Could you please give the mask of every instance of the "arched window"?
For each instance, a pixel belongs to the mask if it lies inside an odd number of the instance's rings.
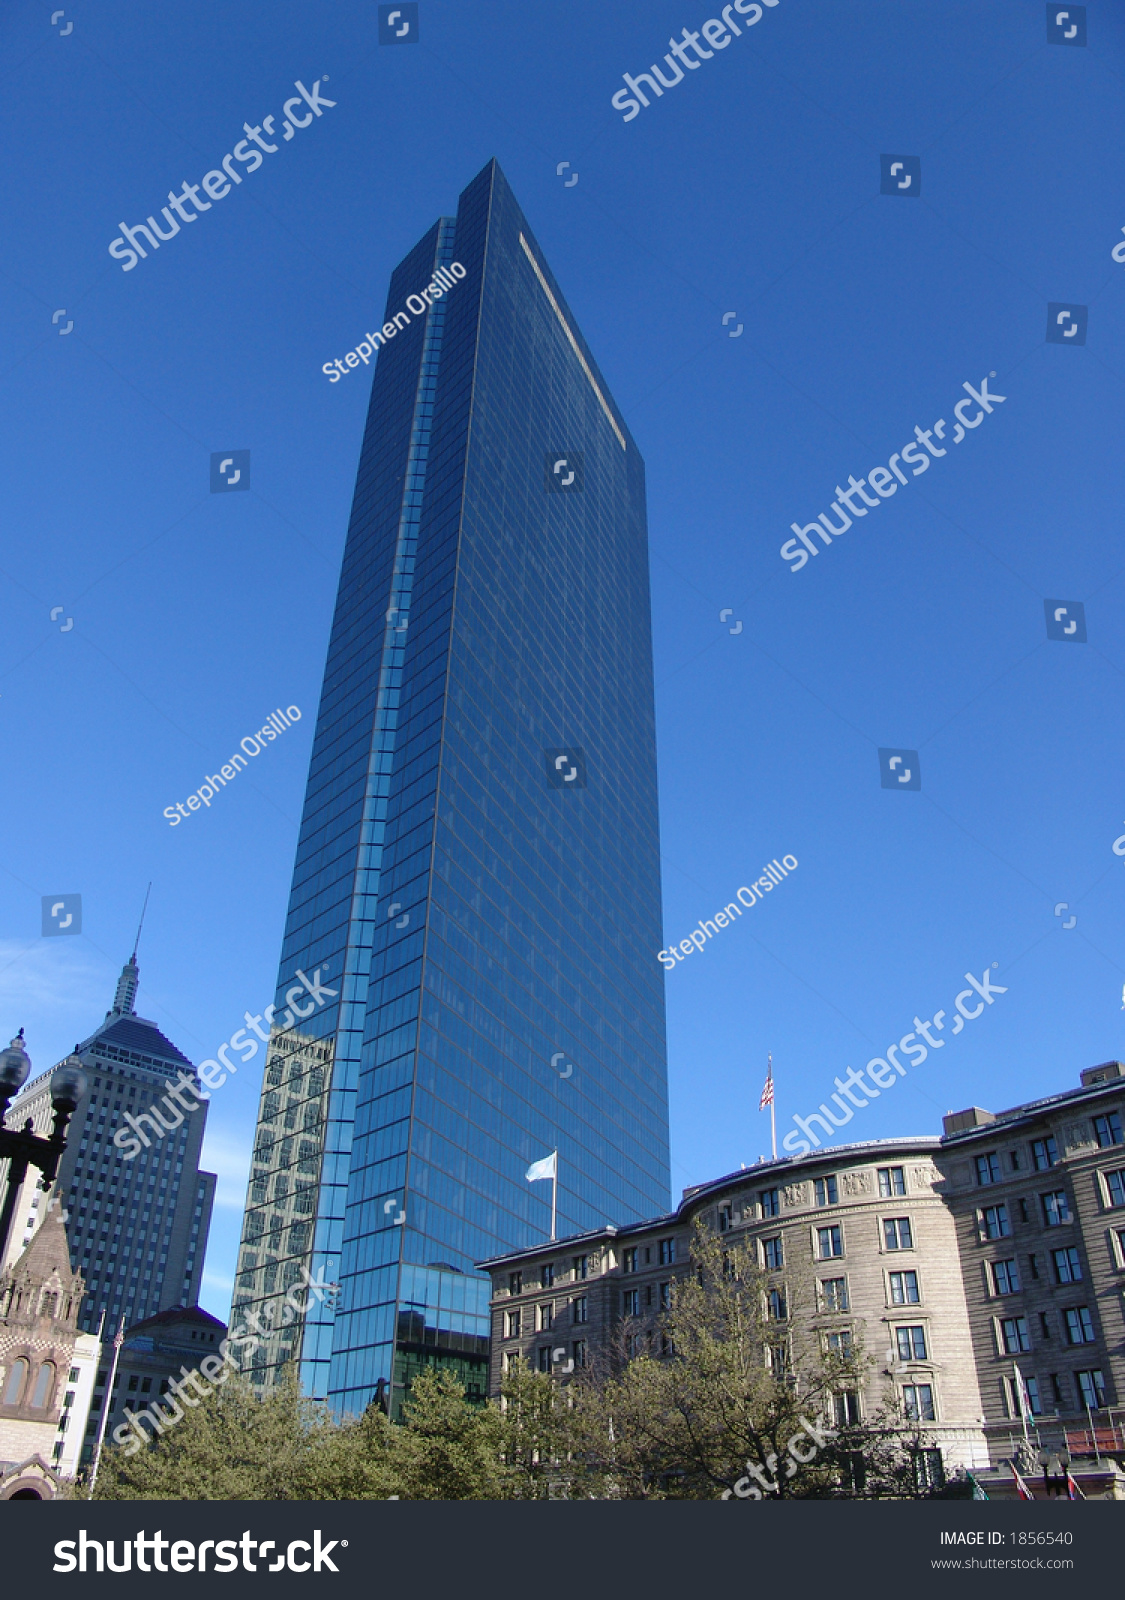
[[[51,1362],[44,1362],[41,1366],[38,1373],[32,1401],[32,1409],[41,1409],[48,1406],[54,1388],[55,1368]]]
[[[4,1405],[18,1405],[22,1395],[28,1371],[28,1361],[21,1357],[13,1363],[4,1392]]]

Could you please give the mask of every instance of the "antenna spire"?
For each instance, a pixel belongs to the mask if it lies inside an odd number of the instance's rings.
[[[146,893],[134,946],[133,958],[135,962],[138,949],[142,929],[152,885],[150,880]]]

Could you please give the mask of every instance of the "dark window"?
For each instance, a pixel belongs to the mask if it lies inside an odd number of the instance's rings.
[[[773,1236],[762,1240],[763,1260],[766,1270],[780,1270],[783,1266],[783,1255],[782,1240],[780,1236]]]
[[[538,1349],[537,1356],[537,1362],[539,1373],[548,1373],[552,1370],[551,1349],[549,1346],[543,1346]]]
[[[622,1264],[624,1273],[635,1273],[637,1270],[637,1250],[635,1246],[624,1249],[623,1253]]]
[[[774,1288],[769,1291],[768,1300],[768,1313],[770,1318],[774,1320],[785,1320],[787,1316],[787,1306],[785,1293],[784,1289]]]
[[[634,1317],[638,1315],[640,1310],[639,1299],[639,1291],[635,1289],[625,1290],[622,1296],[622,1307],[623,1315],[627,1317]]]
[[[1057,1145],[1054,1137],[1049,1136],[1032,1142],[1032,1154],[1035,1170],[1048,1170],[1057,1164],[1058,1158]]]
[[[842,1228],[838,1225],[817,1229],[818,1257],[823,1260],[843,1256]]]
[[[836,1312],[846,1312],[849,1308],[849,1301],[846,1278],[840,1277],[821,1281],[821,1295],[823,1309]]]
[[[666,1311],[670,1308],[671,1294],[671,1285],[670,1281],[660,1282],[658,1287],[659,1299],[659,1310]]]
[[[523,1282],[523,1276],[521,1271],[514,1271],[509,1273],[509,1293],[512,1295],[518,1295],[522,1292]]]
[[[1031,1347],[1026,1318],[1021,1316],[1002,1319],[1000,1326],[1003,1353],[1013,1354],[1028,1351]]]
[[[851,1391],[845,1391],[834,1395],[835,1424],[838,1429],[858,1425],[860,1420],[860,1410],[858,1394]]]
[[[573,1342],[572,1347],[572,1356],[576,1367],[583,1368],[587,1365],[587,1343],[585,1339],[580,1339]]]
[[[1039,1316],[1041,1337],[1045,1340],[1049,1340],[1051,1335],[1049,1318],[1047,1312],[1040,1312]]]
[[[1125,1206],[1125,1171],[1116,1170],[1105,1173],[1110,1205],[1115,1208]]]
[[[1075,1375],[1078,1383],[1083,1405],[1093,1410],[1104,1407],[1106,1402],[1103,1372],[1099,1369],[1085,1371],[1078,1371]]]
[[[996,1152],[990,1152],[976,1157],[976,1170],[978,1184],[985,1185],[995,1184],[1000,1181],[1001,1173],[999,1157]]]
[[[906,1218],[884,1219],[883,1227],[885,1249],[890,1250],[908,1249],[913,1248],[912,1229],[910,1220]]]
[[[719,1208],[718,1213],[718,1224],[720,1232],[724,1232],[729,1231],[733,1224],[733,1209],[731,1205],[724,1205]]]
[[[667,1238],[659,1241],[659,1264],[666,1265],[674,1263],[675,1259],[675,1238]]]
[[[837,1180],[834,1174],[815,1180],[815,1202],[818,1207],[838,1204],[838,1191]]]
[[[935,1421],[935,1415],[932,1386],[927,1384],[905,1385],[902,1391],[905,1415],[908,1421]]]
[[[554,1283],[554,1268],[553,1264],[547,1263],[542,1266],[540,1276],[540,1281],[541,1287],[545,1289],[553,1287]]]
[[[1059,1190],[1040,1195],[1043,1212],[1045,1226],[1052,1227],[1072,1221],[1067,1196],[1065,1190]]]
[[[1095,1333],[1091,1314],[1089,1308],[1085,1306],[1065,1308],[1063,1315],[1066,1337],[1069,1344],[1095,1343]]]
[[[905,1195],[906,1191],[904,1168],[899,1167],[878,1168],[878,1178],[879,1194],[881,1198],[895,1197]]]
[[[780,1208],[779,1197],[779,1191],[776,1187],[759,1192],[760,1215],[764,1219],[778,1216]]]
[[[982,1231],[985,1239],[994,1239],[1010,1235],[1011,1228],[1006,1205],[1001,1204],[996,1206],[984,1208],[982,1214]]]
[[[576,1280],[585,1280],[588,1275],[588,1258],[585,1254],[573,1257],[573,1275]]]
[[[914,1485],[917,1493],[922,1494],[943,1488],[946,1482],[941,1450],[937,1448],[928,1448],[912,1452],[912,1462]]]
[[[1082,1277],[1080,1258],[1076,1247],[1066,1247],[1052,1251],[1057,1283],[1061,1284],[1080,1281]]]
[[[918,1277],[916,1271],[902,1271],[889,1274],[892,1305],[919,1304]]]
[[[1098,1146],[1102,1148],[1122,1144],[1123,1138],[1121,1118],[1117,1112],[1111,1112],[1094,1117],[1094,1127]]]
[[[908,1326],[895,1328],[898,1358],[900,1361],[927,1360],[927,1353],[925,1331],[922,1326]]]
[[[588,1319],[588,1299],[586,1295],[581,1295],[574,1298],[572,1302],[572,1314],[574,1323],[585,1323]]]
[[[998,1295],[1009,1295],[1020,1292],[1020,1285],[1017,1262],[1013,1259],[993,1263],[992,1268],[994,1292]]]

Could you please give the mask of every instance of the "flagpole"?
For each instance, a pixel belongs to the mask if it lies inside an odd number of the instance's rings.
[[[113,1342],[113,1357],[107,1380],[104,1401],[94,1448],[88,1497],[92,1499],[96,1485],[107,1424],[114,1403],[113,1388],[117,1372],[120,1352],[124,1339],[124,1319],[122,1315]],[[101,1353],[99,1348],[98,1365],[100,1365]]]
[[[773,1099],[771,1099],[770,1107],[771,1123],[771,1134],[772,1154],[773,1160],[777,1159],[776,1125],[775,1120],[775,1104]]]
[[[552,1205],[550,1238],[553,1242],[556,1237],[557,1205],[558,1159],[556,1151],[554,1174],[552,1180]]]

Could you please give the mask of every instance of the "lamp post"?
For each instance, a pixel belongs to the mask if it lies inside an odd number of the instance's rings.
[[[49,1190],[56,1176],[60,1159],[66,1147],[66,1129],[72,1114],[87,1091],[87,1079],[78,1056],[71,1055],[55,1069],[49,1083],[55,1119],[49,1135],[35,1135],[30,1117],[20,1130],[6,1129],[4,1119],[10,1102],[30,1075],[31,1063],[25,1048],[22,1028],[5,1052],[0,1053],[0,1159],[8,1159],[7,1191],[0,1219],[0,1265],[5,1259],[17,1200],[29,1166],[36,1166],[41,1172],[40,1188]]]

